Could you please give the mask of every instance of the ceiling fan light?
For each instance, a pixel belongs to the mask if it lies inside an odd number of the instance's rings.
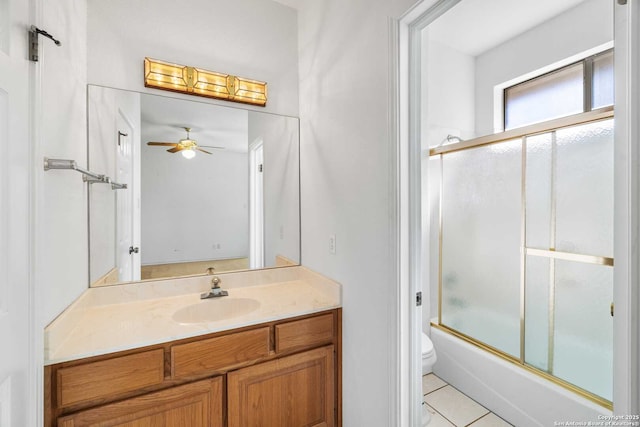
[[[191,159],[195,157],[196,153],[195,150],[191,149],[186,149],[188,150],[182,150],[181,152],[183,157],[187,159]]]

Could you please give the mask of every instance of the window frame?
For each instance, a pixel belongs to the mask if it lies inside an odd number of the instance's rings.
[[[583,113],[593,110],[592,100],[593,74],[593,66],[594,62],[597,58],[610,53],[615,53],[612,47],[554,69],[506,87],[502,88],[502,129],[505,131],[518,128],[523,126],[507,128],[507,92],[511,89],[554,74],[565,70],[579,64],[583,64],[583,83],[582,88],[583,92]]]

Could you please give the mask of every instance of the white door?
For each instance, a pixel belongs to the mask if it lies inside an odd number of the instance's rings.
[[[138,279],[135,266],[139,264],[140,255],[133,237],[133,211],[134,207],[133,192],[133,149],[132,145],[134,128],[125,116],[122,111],[118,110],[116,121],[117,135],[116,176],[115,181],[121,184],[127,184],[128,188],[115,190],[116,194],[116,229],[117,243],[116,247],[117,253],[116,257],[120,281],[129,281]]]
[[[31,356],[29,350],[30,331],[29,326],[33,315],[29,297],[32,286],[30,279],[30,234],[31,212],[29,207],[31,174],[29,120],[29,77],[30,65],[27,58],[29,1],[19,0],[0,0],[0,340],[3,349],[0,353],[0,427],[35,425],[35,402],[30,401],[32,380],[37,373],[30,370]]]
[[[249,263],[251,269],[260,268],[264,268],[264,215],[263,192],[263,143],[261,139],[250,145],[249,155],[250,185],[250,252]]]

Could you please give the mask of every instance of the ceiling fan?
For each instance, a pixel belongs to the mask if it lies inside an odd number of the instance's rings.
[[[173,153],[181,152],[184,157],[189,159],[194,157],[196,153],[196,150],[207,154],[212,154],[212,153],[201,148],[202,147],[218,149],[224,149],[224,147],[212,146],[203,146],[199,145],[196,141],[190,138],[191,127],[184,127],[187,134],[186,139],[180,139],[177,143],[163,142],[147,142],[147,145],[152,146],[169,146],[174,147],[167,150],[168,152]]]

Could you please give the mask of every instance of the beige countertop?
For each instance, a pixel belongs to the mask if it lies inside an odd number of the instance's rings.
[[[221,288],[228,291],[230,296],[208,300],[200,300],[200,294],[210,289],[210,277],[204,276],[129,284],[89,289],[45,329],[45,365],[47,365],[177,340],[336,308],[341,306],[341,288],[339,284],[304,267],[297,266],[262,270],[217,274],[222,281]],[[204,303],[209,304],[214,308],[218,301],[226,298],[229,303],[232,299],[247,298],[257,301],[256,308],[248,313],[203,323],[181,323],[173,318],[175,312],[187,306]]]

